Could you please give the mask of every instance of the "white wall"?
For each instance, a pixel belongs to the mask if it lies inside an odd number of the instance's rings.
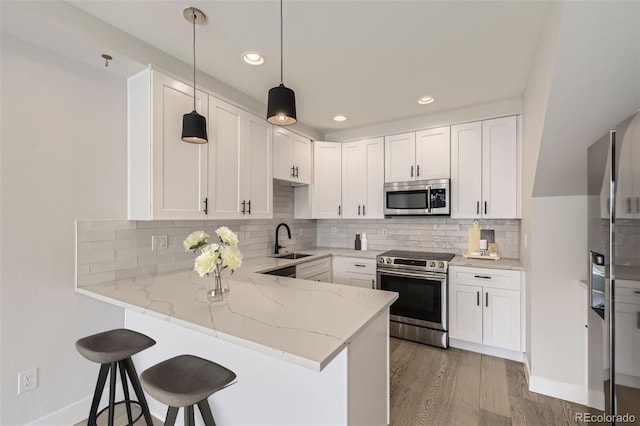
[[[528,283],[531,287],[532,310],[531,317],[531,389],[566,399],[577,399],[585,397],[586,377],[586,339],[584,311],[587,304],[585,286],[579,282],[587,275],[587,195],[567,197],[541,197],[533,199],[532,210],[533,221],[531,231],[535,238],[531,251],[531,262],[535,271]]]
[[[521,222],[520,255],[521,262],[526,269],[526,300],[527,304],[525,322],[526,335],[527,361],[531,366],[531,291],[534,274],[531,261],[531,247],[540,237],[532,234],[532,194],[538,159],[538,152],[540,147],[551,81],[561,14],[562,10],[562,3],[558,2],[550,5],[548,9],[544,27],[541,34],[523,98],[522,165],[522,189],[521,206],[522,218]]]
[[[113,77],[108,70],[85,66],[3,34],[2,41],[1,192],[1,300],[1,424],[6,426],[24,424],[91,394],[97,377],[97,366],[77,354],[74,343],[80,336],[123,325],[123,311],[74,293],[74,222],[76,218],[126,218],[126,85],[123,79]],[[39,388],[17,396],[17,372],[39,367]]]

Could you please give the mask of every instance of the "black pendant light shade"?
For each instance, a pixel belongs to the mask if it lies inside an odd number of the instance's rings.
[[[205,117],[199,114],[195,110],[191,112],[183,115],[182,136],[183,141],[196,144],[204,144],[208,142],[206,123]]]
[[[202,24],[206,22],[206,17],[203,12],[195,8],[192,7],[184,9],[183,14],[185,19],[192,23],[193,27],[193,111],[183,115],[182,135],[181,137],[184,142],[199,144],[204,144],[208,142],[206,123],[206,118],[196,112],[196,74],[195,35],[195,24]]]
[[[274,87],[269,90],[268,97],[268,102],[267,121],[273,124],[284,126],[295,124],[297,120],[296,114],[295,95],[294,91],[288,88],[281,83],[278,87]]]

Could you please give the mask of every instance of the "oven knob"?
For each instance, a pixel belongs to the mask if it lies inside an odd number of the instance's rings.
[[[392,263],[392,259],[391,258],[387,258],[386,261],[387,264],[391,264]]]
[[[429,265],[431,267],[435,267],[436,265],[437,264],[433,261],[431,261]]]
[[[380,263],[384,263],[384,258],[380,257],[382,258],[379,258],[378,262]]]
[[[438,265],[439,268],[443,268],[445,267],[444,262],[439,262]]]

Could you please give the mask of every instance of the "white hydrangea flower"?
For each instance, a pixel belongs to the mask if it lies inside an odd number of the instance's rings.
[[[238,238],[236,234],[227,227],[225,226],[224,226],[217,229],[216,232],[217,235],[222,241],[223,242],[232,246],[237,246],[238,242]]]
[[[195,259],[195,263],[194,270],[202,277],[207,274],[213,272],[216,268],[219,259],[217,250],[206,249],[206,247],[211,247],[206,245],[201,254]]]
[[[184,240],[183,244],[186,251],[191,251],[195,247],[202,243],[206,242],[206,240],[210,237],[206,232],[199,230],[201,231],[196,231],[192,233]]]
[[[221,249],[221,257],[223,262],[223,266],[229,267],[233,272],[240,267],[242,263],[242,254],[239,250],[236,245],[230,245]]]

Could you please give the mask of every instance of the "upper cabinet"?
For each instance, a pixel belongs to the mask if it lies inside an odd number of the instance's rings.
[[[223,219],[272,217],[272,185],[270,165],[271,154],[271,137],[270,127],[266,121],[221,100],[210,96],[209,107],[209,163],[208,184],[209,192],[208,203],[209,217]]]
[[[640,142],[640,116],[636,116],[629,124],[624,134],[619,136],[617,140],[618,147],[621,143],[620,154],[618,160],[617,175],[616,216],[619,218],[640,218]],[[608,182],[605,178],[607,188],[608,190]]]
[[[128,79],[128,218],[134,220],[272,217],[271,144],[271,125],[245,111],[200,91],[196,91],[196,110],[207,118],[209,143],[200,145],[187,143],[181,140],[182,116],[193,109],[193,88],[151,69],[148,69]]]
[[[385,137],[385,174],[384,181],[389,183],[420,180],[450,178],[450,126],[389,136]]]
[[[516,116],[451,126],[451,218],[520,218],[520,194],[519,189],[520,175],[519,160],[520,150]]]
[[[313,182],[311,188],[312,195],[311,206],[311,217],[321,219],[340,218],[341,212],[341,206],[342,180],[341,176],[342,170],[342,144],[333,142],[327,142],[313,141]]]
[[[311,140],[308,139],[282,127],[277,127],[274,132],[273,159],[273,177],[282,180],[290,182],[294,184],[309,184],[311,180]]]
[[[147,69],[128,79],[128,218],[134,220],[171,219],[206,219],[205,213],[207,194],[207,167],[208,145],[195,145],[181,141],[182,121],[183,115],[193,110],[193,88],[154,71]],[[208,113],[208,96],[205,92],[196,91],[196,110],[206,117]]]
[[[384,166],[384,138],[375,138],[355,142],[343,143],[342,148],[342,217],[346,219],[379,219],[384,218],[383,192],[384,182],[383,170]]]

